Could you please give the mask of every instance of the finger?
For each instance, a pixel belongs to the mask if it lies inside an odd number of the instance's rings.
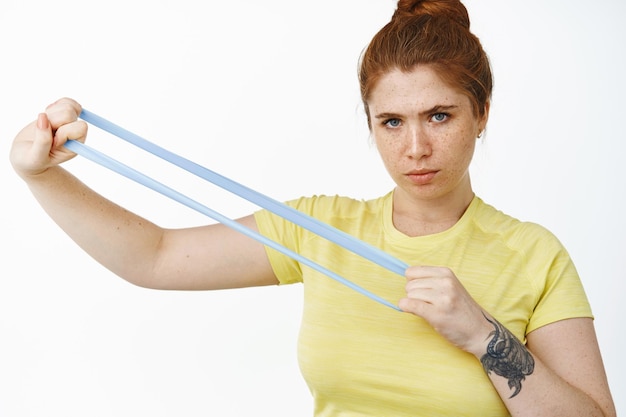
[[[415,315],[426,319],[430,316],[430,312],[433,308],[433,304],[420,299],[408,297],[406,297],[399,300],[398,307],[404,312],[411,313]]]
[[[47,115],[53,130],[57,129],[61,126],[76,121],[81,111],[81,106],[74,100],[67,98],[63,98],[51,104],[46,109],[46,113]]]
[[[414,266],[407,268],[405,275],[408,281],[419,279],[434,278],[438,277],[447,276],[450,274],[450,270],[448,268],[435,266]]]
[[[54,111],[55,108],[61,108],[66,107],[74,109],[75,113],[79,114],[81,110],[81,107],[79,103],[73,99],[65,97],[63,97],[50,104],[46,107],[46,111]]]
[[[435,302],[440,295],[439,291],[434,287],[430,285],[411,285],[414,281],[407,284],[406,289],[406,298],[417,300],[431,304]],[[421,279],[419,282],[421,283]]]
[[[81,141],[79,142],[84,142],[87,134],[88,127],[86,123],[82,121],[75,121],[70,123],[62,125],[56,130],[54,137],[54,142],[53,147],[57,148],[65,144],[67,140],[71,139]]]
[[[52,129],[47,116],[45,113],[39,113],[35,126],[34,140],[32,146],[33,154],[39,156],[39,158],[46,157],[50,154],[53,141]]]

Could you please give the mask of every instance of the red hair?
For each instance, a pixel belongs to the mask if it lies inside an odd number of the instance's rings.
[[[369,124],[370,120],[368,101],[372,90],[381,76],[394,69],[409,72],[418,65],[426,64],[435,68],[441,78],[453,88],[457,88],[470,98],[476,116],[483,116],[492,93],[493,81],[489,60],[478,38],[470,32],[470,20],[465,6],[458,0],[399,0],[397,8],[390,22],[375,35],[361,57],[359,75],[361,94]]]

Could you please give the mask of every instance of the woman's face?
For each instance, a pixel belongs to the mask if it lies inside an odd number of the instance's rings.
[[[469,165],[473,156],[476,139],[485,127],[489,110],[485,108],[485,116],[475,117],[470,100],[465,94],[443,82],[430,66],[422,65],[409,72],[394,70],[382,76],[372,91],[368,104],[370,113],[372,134],[384,164],[398,187],[396,191],[397,197],[414,200],[433,200],[451,197],[472,195],[471,184],[469,180]]]

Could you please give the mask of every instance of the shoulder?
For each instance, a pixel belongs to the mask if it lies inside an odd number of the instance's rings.
[[[547,251],[551,252],[563,250],[563,245],[555,235],[549,230],[543,226],[534,222],[522,221],[499,210],[483,201],[477,197],[476,208],[474,212],[473,220],[474,226],[484,233],[491,236],[501,241],[513,250],[526,252],[529,251]]]
[[[473,223],[472,233],[479,236],[482,253],[490,254],[490,259],[497,259],[509,273],[506,288],[514,291],[517,300],[521,302],[526,294],[530,301],[528,305],[529,320],[525,324],[526,332],[530,332],[544,325],[568,318],[581,317],[591,317],[591,311],[577,270],[568,252],[556,236],[544,226],[531,222],[521,221],[494,208],[480,201],[472,219]],[[499,280],[508,275],[501,274]]]

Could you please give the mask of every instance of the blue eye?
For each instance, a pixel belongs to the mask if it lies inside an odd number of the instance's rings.
[[[400,126],[401,122],[399,119],[395,118],[394,119],[390,119],[384,122],[384,125],[389,126],[387,127],[395,128]]]
[[[434,122],[438,122],[439,123],[445,121],[448,117],[449,115],[446,113],[434,113],[431,118]]]

